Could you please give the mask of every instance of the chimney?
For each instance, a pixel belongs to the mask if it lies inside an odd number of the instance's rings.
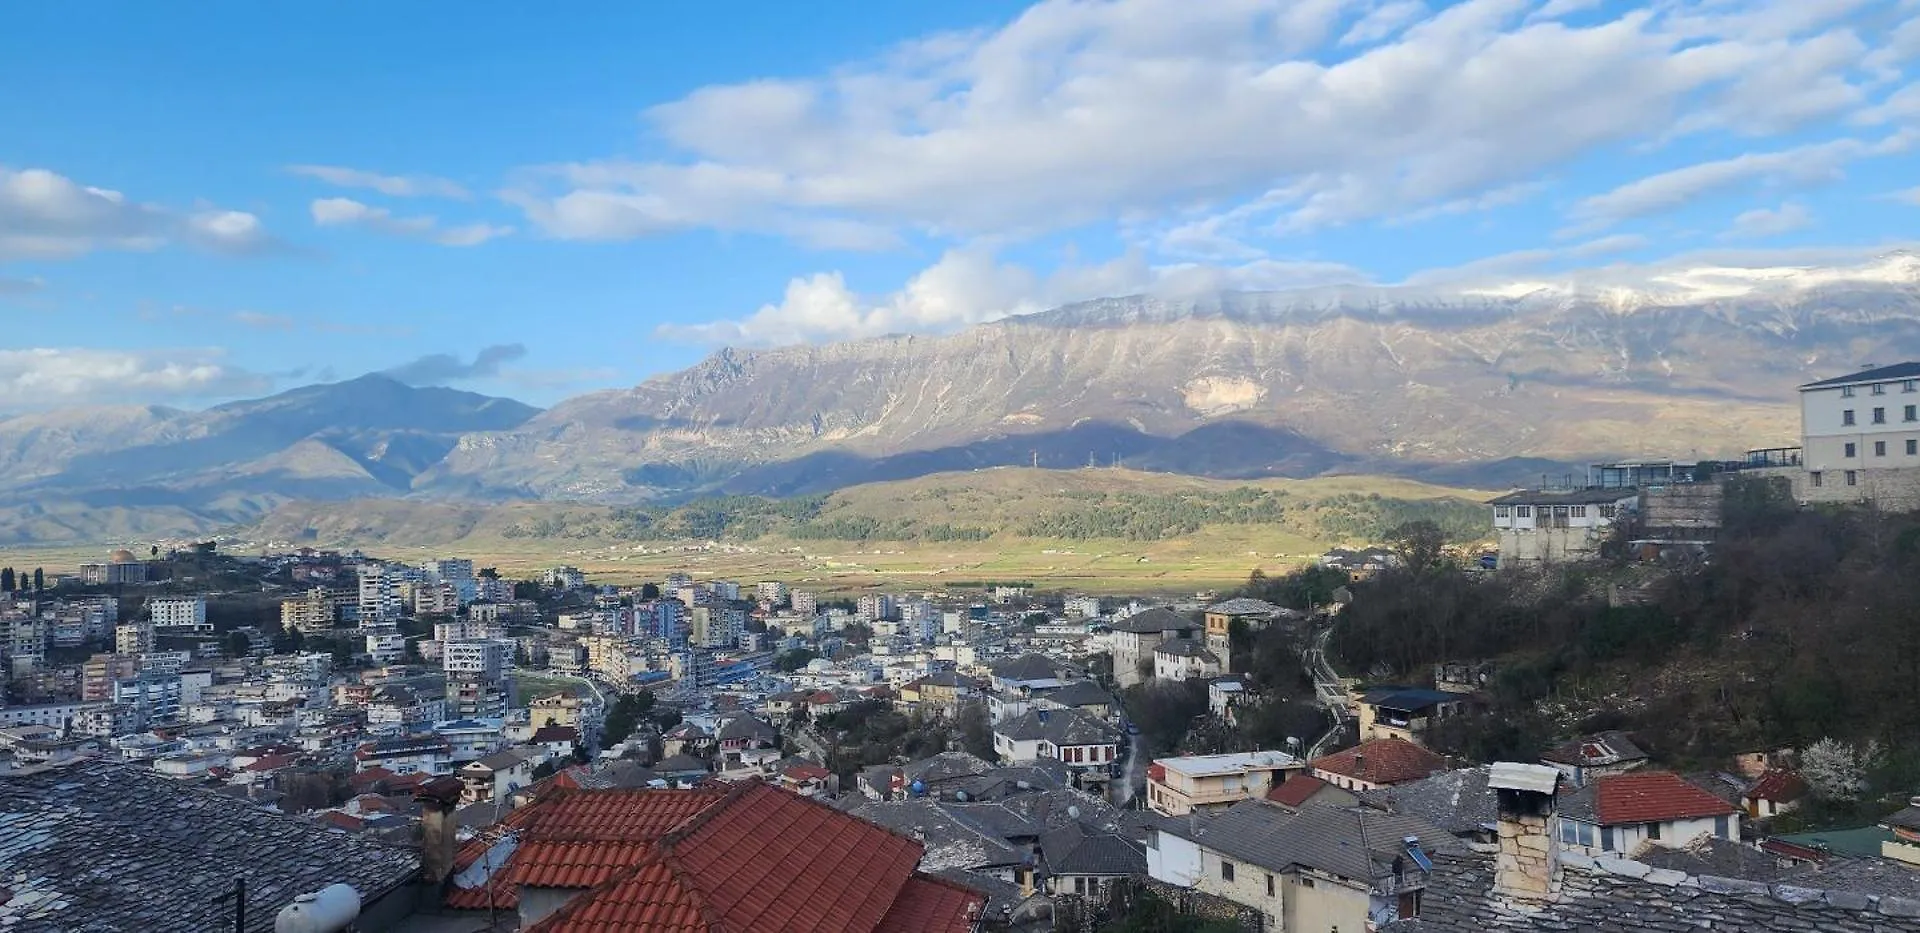
[[[453,872],[454,857],[457,846],[456,838],[457,824],[454,814],[462,795],[463,785],[457,777],[446,776],[421,784],[415,792],[415,800],[422,805],[421,821],[422,879],[426,884],[437,886],[443,884]]]
[[[1502,762],[1491,765],[1488,786],[1496,792],[1498,801],[1498,847],[1494,884],[1495,894],[1513,901],[1538,906],[1557,899],[1560,892],[1561,869],[1551,826],[1560,774],[1556,769],[1542,765]]]

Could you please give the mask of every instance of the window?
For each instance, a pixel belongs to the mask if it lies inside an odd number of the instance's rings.
[[[1230,882],[1234,880],[1234,867],[1233,863],[1223,860],[1221,863],[1221,880]]]
[[[1841,396],[1847,398],[1855,397],[1854,387],[1850,386],[1841,387]]]
[[[1882,441],[1876,441],[1874,444],[1875,451],[1874,449],[1875,456],[1886,456],[1886,442]]]
[[[1302,876],[1297,879],[1298,886],[1304,888],[1311,889],[1316,887],[1314,878]]]
[[[1912,405],[1905,405],[1903,411],[1903,420],[1907,422],[1913,422],[1920,419],[1920,406]]]
[[[1846,458],[1853,458],[1857,456],[1857,447],[1855,443],[1849,442],[1844,444],[1843,455]]]
[[[1510,507],[1506,506],[1497,506],[1495,514],[1496,518],[1510,518]]]
[[[1723,839],[1729,839],[1729,817],[1725,815],[1720,815],[1715,818],[1715,827],[1714,832],[1717,837]]]
[[[1907,380],[1902,383],[1902,389],[1903,393],[1913,393],[1920,390],[1920,381],[1912,380]]]
[[[1885,394],[1885,384],[1874,384],[1871,388],[1871,394],[1877,396]]]
[[[1905,442],[1905,448],[1906,455],[1911,456],[1920,455],[1920,440],[1910,439]]]
[[[1602,826],[1600,835],[1602,851],[1614,852],[1614,829],[1610,826]]]
[[[1608,519],[1616,518],[1618,511],[1618,506],[1614,504],[1605,504],[1598,507],[1598,513],[1601,518]]]
[[[1872,423],[1877,424],[1886,424],[1885,407],[1875,407],[1872,411]]]
[[[1515,509],[1515,516],[1518,518],[1530,518],[1532,514],[1532,510],[1530,506],[1517,506]]]
[[[1812,486],[1818,488],[1823,486],[1823,473],[1816,471],[1810,473],[1810,481]]]
[[[1276,896],[1276,884],[1275,877],[1270,873],[1265,876],[1267,895],[1270,898]]]
[[[1572,506],[1570,509],[1571,517],[1578,518],[1585,518],[1587,510],[1585,506]]]
[[[1855,413],[1852,409],[1842,411],[1842,424],[1849,426],[1856,424]]]
[[[1074,880],[1074,892],[1078,895],[1084,895],[1087,893],[1086,886],[1087,879],[1082,877],[1076,877]]]
[[[1845,472],[1845,484],[1848,486],[1856,486],[1858,483],[1858,475],[1856,471],[1850,470]]]
[[[1660,823],[1656,822],[1645,823],[1645,834],[1649,840],[1660,840],[1662,837],[1662,828]]]

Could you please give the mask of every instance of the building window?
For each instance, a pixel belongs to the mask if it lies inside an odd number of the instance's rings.
[[[1087,883],[1087,879],[1082,877],[1076,877],[1074,880],[1074,890],[1076,895],[1085,895],[1087,892],[1086,887]]]
[[[1810,482],[1813,487],[1818,488],[1823,486],[1823,473],[1816,471],[1810,473]]]
[[[1270,899],[1276,895],[1276,884],[1275,877],[1270,873],[1265,876],[1267,895]]]
[[[1309,889],[1315,888],[1315,879],[1303,876],[1298,878],[1297,882],[1299,887]]]
[[[1912,405],[1905,405],[1903,411],[1903,420],[1907,422],[1913,422],[1920,419],[1920,406]]]
[[[1716,837],[1723,839],[1729,839],[1729,817],[1725,815],[1715,817],[1715,828],[1714,830]]]
[[[1570,506],[1571,517],[1576,518],[1586,518],[1586,506]]]
[[[1852,442],[1844,443],[1843,454],[1844,458],[1853,458],[1857,456],[1857,445]]]
[[[1855,394],[1854,387],[1850,386],[1841,387],[1841,396],[1847,398],[1854,397]]]
[[[1876,457],[1881,457],[1886,455],[1886,442],[1877,440],[1874,444],[1874,453]]]
[[[1221,880],[1230,882],[1234,880],[1234,867],[1233,863],[1223,860],[1221,863]]]
[[[1645,833],[1648,839],[1653,840],[1659,840],[1662,838],[1661,829],[1661,824],[1657,822],[1645,823]]]
[[[1885,408],[1881,407],[1875,407],[1872,411],[1872,423],[1877,424],[1886,424]]]
[[[1530,518],[1532,514],[1532,510],[1530,506],[1517,506],[1515,509],[1515,517],[1520,518]]]
[[[1618,506],[1614,504],[1603,504],[1598,507],[1600,517],[1604,519],[1612,519],[1616,517],[1618,512]]]
[[[1614,828],[1610,826],[1602,826],[1600,836],[1602,850],[1610,852],[1614,850]]]
[[[1909,456],[1913,456],[1920,455],[1920,440],[1909,439],[1905,442],[1906,448],[1905,452]]]
[[[1845,471],[1845,482],[1847,486],[1856,486],[1858,483],[1858,476],[1857,471]]]
[[[1510,507],[1506,506],[1497,506],[1495,514],[1497,518],[1510,518]]]
[[[1919,381],[1913,380],[1907,380],[1902,383],[1902,389],[1903,393],[1913,393],[1920,389]]]
[[[1856,424],[1855,414],[1854,410],[1849,409],[1842,412],[1842,421],[1843,425],[1850,426]]]
[[[1877,396],[1885,394],[1885,384],[1874,384],[1871,388],[1871,394]]]

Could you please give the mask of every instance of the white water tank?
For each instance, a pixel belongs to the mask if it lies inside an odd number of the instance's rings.
[[[362,905],[358,893],[349,885],[338,883],[326,887],[315,893],[301,894],[277,915],[274,928],[275,933],[335,933],[344,929],[358,917]]]

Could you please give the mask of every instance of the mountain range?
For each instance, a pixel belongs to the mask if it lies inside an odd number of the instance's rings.
[[[1920,355],[1920,256],[1902,252],[1850,268],[1682,269],[1628,284],[1595,280],[1444,288],[1386,287],[1100,299],[935,336],[891,336],[826,345],[718,351],[696,366],[625,389],[582,394],[547,409],[445,388],[412,388],[379,374],[191,412],[150,406],[56,411],[0,419],[0,542],[52,541],[191,531],[250,520],[288,501],[408,497],[470,501],[563,500],[614,504],[680,500],[710,494],[790,495],[990,465],[1076,467],[1094,463],[1225,479],[1385,472],[1448,484],[1511,485],[1586,459],[1621,456],[1719,456],[1795,442],[1798,383]]]

